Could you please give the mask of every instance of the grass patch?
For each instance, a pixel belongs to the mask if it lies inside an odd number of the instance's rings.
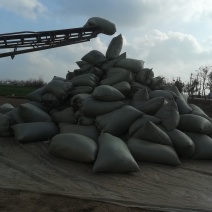
[[[0,85],[0,96],[12,96],[23,97],[29,93],[37,89],[38,88],[32,87],[19,86],[9,85]]]

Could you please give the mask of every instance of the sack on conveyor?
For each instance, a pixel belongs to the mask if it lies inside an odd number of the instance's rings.
[[[83,135],[90,138],[95,141],[97,141],[100,133],[99,132],[95,125],[87,126],[78,125],[74,124],[76,125],[65,123],[60,123],[59,126],[60,134],[69,133],[74,133]]]
[[[174,148],[176,151],[179,157],[188,158],[189,158],[194,154],[195,148],[194,142],[193,142],[189,136],[188,136],[183,132],[177,129],[176,129],[169,131],[162,127],[159,127],[164,131],[165,131],[170,138],[173,144]]]
[[[101,134],[98,140],[98,143],[99,147],[97,157],[93,167],[93,171],[96,172],[104,172],[123,173],[137,172],[140,170],[137,164],[124,141],[123,141],[119,138],[114,136],[107,133],[103,133],[105,134]]]
[[[85,136],[79,134],[71,133],[67,133],[65,134],[59,134],[53,137],[50,144],[49,151],[52,155],[70,160],[76,162],[91,163],[96,159],[97,149],[98,149],[97,145],[95,141]]]
[[[171,140],[167,134],[163,131],[156,125],[150,121],[148,121],[148,122],[135,132],[132,136],[132,137],[141,139],[152,142],[160,144],[165,145],[173,146],[173,144]]]
[[[102,85],[113,85],[123,81],[132,82],[132,76],[130,71],[122,68],[114,67],[112,68],[110,68],[107,72],[103,79],[101,80],[99,84]]]
[[[151,79],[151,81],[150,85],[149,85],[152,90],[159,90],[163,89],[163,88],[165,84],[164,78],[159,76],[157,77],[155,77]]]
[[[173,147],[166,145],[159,144],[157,143],[153,143],[142,139],[134,138],[130,138],[127,144],[130,151],[136,161],[140,161],[156,163],[169,165],[176,166],[180,165],[181,164],[179,159]]]
[[[50,93],[47,93],[42,96],[42,101],[44,104],[45,105],[48,107],[53,108],[57,107],[62,103],[54,94]]]
[[[70,96],[72,96],[83,93],[91,94],[93,92],[93,88],[89,86],[76,86],[78,87],[73,87],[73,88],[69,93]]]
[[[118,83],[117,83],[111,86],[113,87],[120,91],[124,96],[127,96],[129,93],[131,89],[131,87],[129,83],[130,82],[123,81]]]
[[[81,60],[86,61],[86,62],[95,66],[99,67],[104,63],[108,60],[107,59],[100,51],[96,50],[91,50],[91,51],[82,57]]]
[[[180,120],[180,117],[177,105],[175,101],[174,100],[170,100],[167,104],[165,104],[156,112],[154,116],[161,120],[163,126],[169,131],[174,129],[177,128],[178,125]]]
[[[28,142],[45,141],[50,139],[56,135],[57,133],[58,135],[58,129],[56,125],[52,122],[34,122],[30,123],[25,123],[17,124],[12,126],[13,132],[14,130],[15,137],[18,141],[24,143]]]
[[[73,88],[73,84],[69,81],[63,82],[65,81],[59,80],[53,80],[47,84],[44,88],[42,92],[42,94],[51,93],[57,97],[59,99],[65,99],[67,97],[68,93],[68,91],[69,91]]]
[[[25,104],[21,104],[18,109],[18,113],[23,121],[26,123],[29,122],[51,122],[52,120],[51,116],[47,113],[39,108],[29,103],[23,103]]]
[[[211,160],[212,158],[212,138],[206,135],[202,134],[189,132],[185,132],[187,136],[188,135],[191,138],[194,143],[195,147],[195,149],[194,153],[191,158],[193,159],[202,160]]]
[[[74,87],[81,86],[85,86],[94,87],[98,84],[98,80],[99,80],[97,76],[93,74],[89,73],[90,74],[84,74],[76,77],[70,80],[70,81],[73,85]]]
[[[126,59],[122,59],[117,62],[116,65],[118,67],[129,70],[135,74],[137,74],[142,70],[144,65],[144,61],[143,60],[139,60],[130,58],[124,58]]]
[[[109,113],[102,115],[96,117],[96,125],[99,130],[104,133],[109,133],[116,136],[123,134],[127,132],[130,125],[138,118],[142,115],[142,113],[136,109],[134,107],[125,105],[126,106],[124,106]]]
[[[191,115],[192,114],[196,115],[201,116],[207,119],[211,122],[212,122],[211,118],[209,117],[208,116],[199,106],[193,104],[189,104],[189,105],[192,109]]]
[[[8,115],[2,114],[0,112],[0,137],[10,137],[12,134],[10,127],[10,119],[11,119]]]
[[[145,68],[141,70],[137,73],[136,78],[136,80],[135,81],[142,84],[146,85],[150,85],[151,82],[154,76],[154,72],[151,70],[153,69]]]
[[[0,113],[2,113],[3,114],[8,112],[14,109],[13,105],[12,105],[9,103],[5,103],[1,105],[0,108]]]
[[[97,87],[96,87],[93,92],[92,97],[97,100],[110,102],[113,101],[118,101],[124,99],[125,97],[122,93],[115,88],[111,86],[107,85],[101,85]]]
[[[163,90],[168,90],[173,92],[179,97],[176,99],[177,107],[178,105],[178,110],[180,114],[187,114],[191,113],[192,110],[191,107],[190,108],[188,104],[182,95],[179,91],[177,87],[174,85],[167,85],[165,86],[164,86]]]
[[[123,106],[124,104],[123,102],[119,101],[107,102],[103,101],[95,100],[92,98],[86,98],[82,103],[82,107],[81,105],[80,111],[86,116],[90,117],[94,117],[108,113],[117,109]]]
[[[167,102],[163,97],[159,97],[157,98],[151,99],[147,101],[140,105],[136,106],[137,109],[146,114],[150,115],[154,115],[163,105],[167,103]]]
[[[56,109],[55,109],[51,111],[51,116],[53,119],[53,121],[57,123],[57,124],[63,122],[64,122],[72,124],[76,123],[74,112],[72,107],[68,107],[62,110]]]
[[[115,24],[111,22],[108,20],[98,17],[93,17],[89,19],[88,19],[87,23],[82,27],[88,28],[89,27],[100,27],[101,33],[108,35],[112,35],[116,32],[116,28]]]
[[[150,99],[159,97],[163,97],[167,100],[169,101],[173,99],[176,100],[177,96],[174,92],[167,90],[155,90],[150,92],[149,91],[149,95]]]
[[[197,115],[189,114],[183,114],[185,115],[180,115],[180,121],[177,128],[182,131],[188,132],[192,132],[204,134],[211,134],[212,132],[212,123],[210,121],[203,117]]]
[[[121,34],[119,34],[119,35],[113,38],[109,44],[109,45],[106,52],[106,58],[110,60],[113,59],[117,58],[119,56],[122,49],[123,43],[123,39]]]
[[[110,68],[115,67],[116,64],[119,60],[127,58],[126,57],[126,52],[123,53],[116,58],[114,59],[108,60],[107,62],[103,63],[103,65],[101,67],[102,70],[106,71]]]
[[[132,135],[149,121],[150,121],[155,124],[157,125],[161,123],[161,120],[153,116],[143,114],[140,118],[137,119],[130,125],[129,130],[129,135],[132,136]]]
[[[136,108],[138,106],[143,104],[147,101],[149,100],[149,96],[148,92],[146,88],[142,88],[144,89],[139,89],[133,96],[131,103],[132,106]]]
[[[43,91],[46,85],[43,86],[39,88],[34,91],[31,92],[25,96],[25,98],[31,101],[42,102],[42,97]]]

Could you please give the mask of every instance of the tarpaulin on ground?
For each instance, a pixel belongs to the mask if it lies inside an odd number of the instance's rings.
[[[45,193],[60,194],[78,198],[103,201],[131,207],[138,207],[150,209],[156,209],[164,211],[212,211],[212,161],[181,160],[182,165],[177,167],[147,163],[138,163],[141,171],[133,174],[97,174],[92,171],[93,164],[78,163],[72,162],[68,160],[57,158],[49,154],[48,149],[48,143],[44,142],[36,142],[24,144],[19,143],[13,138],[0,138],[0,188],[15,189]]]

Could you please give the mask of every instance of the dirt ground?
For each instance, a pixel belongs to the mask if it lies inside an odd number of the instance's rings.
[[[86,200],[74,198],[58,195],[40,194],[36,193],[21,191],[16,191],[0,189],[0,211],[3,212],[61,212],[100,212],[150,212],[150,210],[141,209],[137,208],[129,208],[116,205],[112,204],[95,201]]]
[[[197,105],[198,106],[210,117],[212,118],[212,100],[197,99],[197,98],[195,99],[190,99],[189,98],[188,103]]]
[[[70,197],[58,195],[41,194],[24,191],[17,191],[2,189],[0,189],[0,212],[16,212],[20,211],[25,212],[73,212],[77,211],[86,212],[106,212],[110,211],[117,212],[151,212],[151,210],[142,209],[138,208],[134,208],[124,207],[112,204],[102,202],[79,199]],[[193,99],[195,100],[189,100],[189,104],[190,103],[194,104],[200,107],[212,118],[212,101],[208,101]],[[17,106],[23,103],[27,102],[27,100],[23,99],[3,97],[0,96],[0,105],[5,103],[9,103],[13,105],[13,106]]]
[[[13,98],[2,96],[0,96],[0,105],[4,104],[5,103],[9,103],[13,105],[15,107],[20,105],[20,104],[28,102],[29,101],[23,98],[17,98],[13,97]]]

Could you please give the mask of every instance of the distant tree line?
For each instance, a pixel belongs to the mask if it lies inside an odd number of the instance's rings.
[[[181,81],[180,77],[177,78],[171,83],[175,84],[178,89],[182,94],[182,92],[186,93],[192,98],[195,96],[201,98],[199,97],[207,98],[206,91],[206,90],[210,90],[208,91],[212,92],[212,66],[201,66],[200,68],[193,73],[191,73],[190,77],[189,82],[185,83]]]
[[[38,79],[34,79],[22,80],[2,80],[1,79],[0,84],[4,85],[8,85],[29,87],[39,88],[46,84],[46,82],[44,82],[44,81],[40,76]]]

